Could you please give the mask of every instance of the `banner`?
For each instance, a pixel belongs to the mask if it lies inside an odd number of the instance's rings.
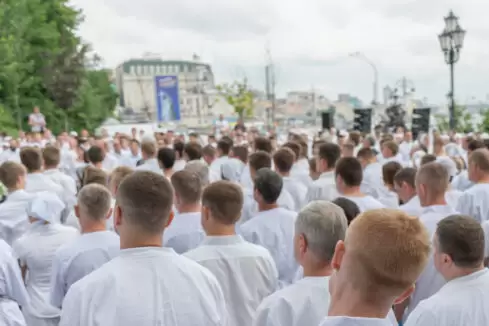
[[[179,93],[178,76],[155,76],[156,107],[157,111],[157,116],[158,122],[180,121],[180,104]]]

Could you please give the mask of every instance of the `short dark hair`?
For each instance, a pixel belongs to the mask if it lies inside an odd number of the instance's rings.
[[[469,151],[474,151],[480,148],[485,148],[485,145],[483,141],[473,139],[469,142],[467,147]]]
[[[394,177],[394,182],[398,185],[400,186],[404,182],[414,189],[415,187],[415,182],[417,170],[415,168],[407,167],[398,171]]]
[[[280,172],[287,173],[291,170],[296,159],[296,156],[292,150],[288,148],[284,147],[275,152],[273,156],[274,166],[276,170]]]
[[[276,202],[280,195],[283,187],[283,181],[281,177],[274,171],[269,168],[261,168],[256,172],[256,176],[254,182],[254,188],[261,196],[265,202],[265,203],[272,204]]]
[[[272,151],[272,145],[271,141],[267,138],[263,137],[256,137],[254,141],[254,150],[257,151],[263,151],[269,153],[273,152]]]
[[[155,234],[162,233],[168,222],[173,203],[173,189],[167,178],[162,175],[148,171],[137,171],[124,178],[119,187],[116,196],[116,206],[119,206],[125,219],[132,225],[149,234]]]
[[[59,149],[53,146],[46,146],[43,150],[42,152],[42,156],[44,161],[44,165],[47,167],[54,167],[58,166],[60,162],[60,158],[61,154]]]
[[[341,208],[342,208],[344,212],[348,222],[348,225],[361,213],[359,208],[357,204],[353,201],[347,198],[341,197],[339,197],[332,201],[335,204]]]
[[[271,168],[272,166],[272,160],[270,154],[266,152],[262,151],[258,151],[250,155],[249,160],[249,164],[250,168],[256,171],[263,168]]]
[[[187,143],[184,148],[184,152],[187,156],[189,161],[196,160],[198,160],[202,158],[202,147],[200,144],[193,142],[189,142],[191,143]]]
[[[399,163],[395,161],[391,161],[386,163],[382,166],[382,175],[384,183],[387,185],[393,186],[394,184],[394,176],[402,169],[402,165]]]
[[[334,168],[338,160],[340,159],[341,155],[341,151],[340,147],[336,144],[326,142],[328,143],[321,144],[319,148],[318,157],[326,161],[328,165],[328,168]]]
[[[211,145],[207,145],[203,147],[202,152],[203,156],[209,156],[214,157],[216,154],[216,149]]]
[[[173,145],[173,150],[174,148],[175,152],[179,154],[180,159],[182,158],[183,154],[184,147],[184,143],[180,141],[176,141]]]
[[[238,146],[233,146],[232,150],[233,156],[237,158],[243,162],[243,163],[247,163],[248,161],[248,148],[247,146],[243,146],[237,145]]]
[[[485,237],[484,232],[479,222],[470,216],[458,215],[451,215],[438,222],[436,233],[439,246],[439,251],[450,256],[456,266],[464,268],[475,268],[479,266],[483,263],[485,254]]]
[[[420,164],[421,166],[429,163],[437,161],[436,160],[436,156],[432,154],[425,154],[421,159]]]
[[[232,140],[231,142],[227,140],[223,139],[222,139],[218,141],[217,145],[217,149],[221,151],[223,155],[229,155],[229,152],[232,146]]]
[[[175,152],[173,149],[164,147],[165,148],[160,148],[158,151],[157,158],[161,166],[166,169],[170,169],[173,168],[176,158]]]
[[[288,141],[290,142],[285,143],[282,147],[291,149],[296,156],[296,158],[299,158],[301,154],[301,147],[299,143],[298,142],[294,142]]]
[[[204,189],[202,197],[202,205],[209,208],[214,219],[215,219],[220,223],[227,225],[231,225],[236,223],[240,219],[241,211],[243,207],[243,194],[240,186],[228,181],[217,181],[209,185]]]
[[[336,164],[335,175],[340,177],[343,181],[345,185],[351,187],[360,186],[363,178],[363,172],[361,164],[356,158],[352,157],[345,157],[338,160]]]
[[[20,152],[20,158],[21,162],[26,168],[28,172],[32,172],[41,170],[42,166],[42,159],[41,152],[38,148],[32,147],[24,147]]]
[[[92,146],[88,149],[87,154],[88,160],[93,164],[95,164],[100,163],[104,161],[105,155],[104,150],[100,147],[95,145],[93,146]]]
[[[372,148],[363,148],[359,150],[356,156],[360,159],[369,160],[373,159],[376,155]]]

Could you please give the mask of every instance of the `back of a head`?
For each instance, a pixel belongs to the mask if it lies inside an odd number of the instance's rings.
[[[398,186],[402,186],[403,183],[405,183],[414,189],[415,187],[415,183],[417,171],[415,168],[407,167],[398,171],[394,177],[394,181]]]
[[[472,152],[478,149],[486,148],[485,147],[485,145],[483,141],[474,139],[468,143],[468,147],[467,148],[469,152]]]
[[[217,150],[219,151],[221,155],[225,156],[229,155],[230,150],[233,144],[232,141],[226,139],[222,139],[218,141],[217,146]]]
[[[158,161],[163,168],[165,169],[169,169],[173,168],[176,159],[175,150],[169,148],[163,147],[165,148],[160,148],[158,151],[157,157]]]
[[[187,157],[188,161],[199,160],[202,158],[202,147],[199,143],[193,142],[189,142],[184,146],[184,150],[183,150]]]
[[[384,183],[389,186],[393,186],[394,184],[394,176],[402,169],[402,165],[399,163],[395,161],[385,163],[382,167],[382,175]]]
[[[359,208],[357,204],[351,200],[347,198],[343,197],[339,197],[332,201],[335,204],[341,208],[342,208],[347,219],[348,223],[348,225],[361,213]]]
[[[232,152],[234,157],[237,158],[246,164],[248,161],[248,147],[246,146],[241,146],[237,145],[232,148]]]
[[[137,171],[126,177],[121,183],[116,196],[116,209],[120,208],[122,216],[130,226],[131,230],[133,227],[138,233],[155,234],[161,234],[168,223],[173,203],[173,189],[166,177],[150,171]]]
[[[171,183],[176,195],[179,199],[182,204],[195,204],[200,202],[202,193],[202,183],[200,178],[198,174],[194,172],[187,170],[183,170],[175,173],[171,176]]]
[[[254,150],[257,151],[265,151],[263,152],[271,153],[273,148],[272,149],[272,144],[270,140],[268,138],[262,137],[256,137],[254,141]]]
[[[444,260],[442,254],[448,255],[455,266],[459,268],[477,269],[482,267],[485,256],[485,237],[483,229],[478,221],[469,216],[457,215],[453,215],[445,218],[438,223],[435,239],[435,260],[439,259],[438,263],[443,264]]]
[[[42,167],[42,157],[41,152],[38,148],[32,147],[25,147],[21,149],[20,154],[20,159],[22,163],[26,168],[28,172],[31,172],[40,171]]]
[[[355,288],[361,293],[372,300],[385,300],[389,298],[395,299],[410,287],[414,285],[427,263],[430,256],[430,235],[418,217],[411,217],[402,211],[391,209],[378,209],[367,211],[359,215],[350,225],[346,233],[345,246],[345,252],[342,262],[346,271],[346,282],[353,283]]]
[[[339,160],[336,164],[335,175],[340,177],[343,181],[344,184],[348,187],[355,187],[360,186],[363,178],[363,170],[361,164],[357,158],[351,157],[344,157]]]
[[[141,144],[141,152],[145,154],[147,158],[154,158],[157,152],[157,147],[155,142],[151,140],[144,140]]]
[[[88,166],[84,168],[83,173],[82,181],[81,185],[84,186],[95,183],[106,187],[108,186],[108,176],[107,174],[104,170],[97,168],[93,166]]]
[[[105,224],[105,220],[112,205],[112,197],[110,193],[107,188],[98,184],[90,184],[83,187],[79,192],[77,198],[77,205],[80,212],[80,218],[86,218],[97,221],[103,221]]]
[[[213,218],[217,223],[227,225],[234,225],[240,218],[243,205],[243,194],[240,186],[228,181],[218,181],[213,183],[212,183],[204,189],[202,196],[202,206],[210,210]]]
[[[348,223],[343,210],[338,206],[330,202],[324,201],[314,201],[305,206],[299,213],[295,225],[295,231],[297,235],[302,235],[306,240],[308,249],[313,253],[316,258],[322,262],[329,263],[333,256],[336,245],[339,240],[344,240]]]
[[[286,143],[281,147],[286,148],[288,148],[293,151],[294,155],[295,153],[296,158],[299,158],[301,154],[301,146],[298,142],[294,142],[290,141]]]
[[[182,160],[184,149],[185,144],[184,143],[180,141],[175,141],[173,145],[173,149],[174,149],[176,154],[178,154],[180,160],[181,158]]]
[[[97,164],[103,162],[105,155],[103,150],[101,147],[94,145],[89,148],[87,152],[88,160],[93,164]]]
[[[318,153],[318,157],[326,161],[328,166],[330,169],[334,168],[338,160],[340,159],[341,155],[341,150],[339,146],[337,144],[333,143],[325,143],[320,145]]]
[[[371,148],[363,148],[358,151],[357,156],[358,159],[362,159],[366,161],[371,161],[376,156],[374,152]]]
[[[256,173],[254,181],[254,189],[259,193],[263,200],[267,204],[274,204],[279,197],[282,190],[283,185],[283,181],[281,177],[274,171],[269,168],[260,168]]]
[[[399,151],[399,147],[397,143],[395,141],[391,140],[387,141],[385,141],[382,145],[382,147],[386,147],[387,148],[391,151],[392,155],[395,156],[397,155]]]
[[[209,179],[209,168],[207,164],[206,163],[199,160],[195,160],[193,161],[189,161],[185,166],[184,170],[188,171],[195,174],[200,178],[201,186],[203,187],[209,184],[210,180]]]
[[[486,148],[482,148],[476,150],[470,154],[469,160],[469,164],[473,164],[478,167],[478,169],[482,171],[482,172],[489,173],[489,150],[485,149]]]
[[[270,169],[272,165],[272,160],[270,154],[266,152],[262,151],[258,151],[250,155],[249,160],[249,164],[250,168],[256,171],[263,168],[268,168]]]
[[[440,196],[444,194],[448,188],[449,182],[449,176],[447,171],[441,164],[434,162],[421,166],[417,173],[416,178],[416,185],[423,185],[427,192],[428,192],[432,195],[436,195]],[[423,194],[419,193],[417,194],[421,196]]]
[[[16,188],[19,178],[25,175],[26,171],[25,167],[21,164],[11,161],[7,161],[0,165],[0,181],[8,190],[12,190]]]
[[[124,178],[133,173],[135,171],[134,170],[128,167],[124,166],[119,166],[112,171],[110,175],[110,184],[117,189]]]
[[[211,145],[207,145],[203,147],[202,152],[202,156],[203,154],[204,158],[206,157],[212,157],[212,158],[216,156],[217,152],[217,150]]]
[[[295,161],[296,161],[296,157],[294,153],[291,149],[284,147],[276,151],[273,156],[274,166],[277,171],[284,173],[289,173],[291,170]]]
[[[436,161],[436,156],[432,154],[425,154],[421,159],[420,164],[421,166],[426,164],[431,163]]]
[[[47,146],[43,149],[42,153],[42,157],[44,162],[45,167],[49,167],[49,168],[58,166],[60,162],[60,157],[61,157],[59,149],[53,146]]]
[[[349,140],[352,142],[354,146],[358,146],[359,145],[361,140],[361,136],[360,132],[356,131],[353,131],[349,133]]]

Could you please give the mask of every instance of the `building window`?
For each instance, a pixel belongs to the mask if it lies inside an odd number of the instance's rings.
[[[131,75],[135,75],[136,73],[136,67],[134,66],[130,66],[130,73]]]

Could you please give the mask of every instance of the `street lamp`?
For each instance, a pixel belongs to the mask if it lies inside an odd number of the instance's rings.
[[[359,59],[365,62],[370,65],[373,70],[374,74],[373,91],[373,99],[372,104],[375,104],[374,105],[378,103],[377,98],[378,100],[378,70],[376,65],[368,58],[362,53],[360,52],[353,52],[355,53],[350,53],[350,57],[354,57]]]
[[[463,46],[466,31],[461,28],[458,22],[458,17],[454,15],[453,11],[450,11],[448,16],[444,18],[445,22],[445,27],[442,33],[438,36],[441,48],[445,58],[445,62],[450,66],[450,93],[448,94],[450,99],[449,116],[449,126],[452,131],[456,129],[455,110],[454,81],[454,65],[459,59],[460,55],[460,51]]]

